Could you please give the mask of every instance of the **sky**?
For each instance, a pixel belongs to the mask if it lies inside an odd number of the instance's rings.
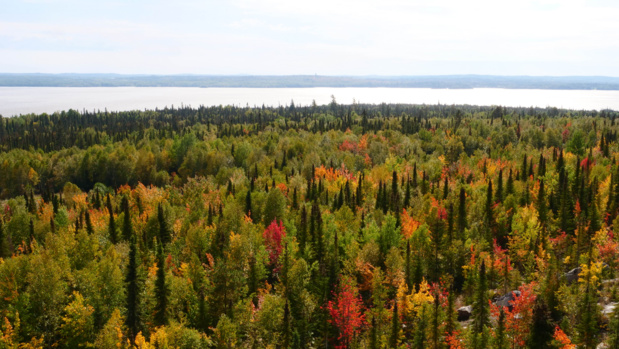
[[[249,75],[433,75],[466,74],[570,76],[619,76],[619,0],[432,0],[356,0],[352,1],[328,0],[121,0],[0,0],[0,73],[91,73]]]

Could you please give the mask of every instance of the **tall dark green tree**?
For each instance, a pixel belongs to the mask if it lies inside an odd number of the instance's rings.
[[[156,326],[161,326],[166,325],[168,321],[167,312],[168,297],[167,293],[168,293],[166,281],[165,262],[163,249],[160,245],[158,255],[158,266],[156,279],[155,284],[155,292],[156,298],[155,315],[154,320]]]
[[[125,278],[127,292],[126,305],[126,324],[129,336],[133,342],[133,340],[140,330],[141,324],[139,310],[139,296],[138,275],[137,271],[138,267],[137,250],[135,236],[130,239],[129,259],[126,271]]]
[[[115,245],[118,241],[118,237],[114,218],[114,213],[109,192],[107,195],[107,200],[106,204],[109,214],[108,234],[109,236],[110,242]]]
[[[160,203],[158,206],[158,216],[157,216],[159,227],[159,240],[163,246],[171,241],[171,230],[168,224],[166,216],[163,207]]]
[[[479,335],[483,333],[484,329],[490,326],[490,316],[487,292],[488,290],[485,262],[483,260],[480,267],[474,299],[472,319],[473,317],[472,333]]]
[[[130,212],[129,207],[129,202],[127,196],[123,196],[121,203],[121,206],[124,214],[122,231],[123,235],[123,238],[127,241],[129,241],[133,235],[133,229],[132,225]]]
[[[542,297],[537,297],[533,308],[531,329],[527,345],[528,348],[541,349],[550,349],[554,347],[551,344],[553,337],[555,327],[552,323],[549,310]]]
[[[464,188],[460,188],[459,200],[458,211],[457,228],[459,232],[460,238],[463,238],[465,230],[467,227],[467,220],[466,197],[466,193]]]

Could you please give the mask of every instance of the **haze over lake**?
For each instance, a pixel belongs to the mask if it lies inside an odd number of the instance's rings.
[[[330,103],[332,94],[338,103],[349,104],[355,101],[359,103],[378,104],[382,103],[441,104],[498,105],[514,107],[554,107],[570,109],[610,109],[619,110],[619,91],[585,90],[548,90],[483,88],[475,89],[386,88],[198,88],[164,87],[0,87],[0,115],[7,116],[32,113],[51,113],[62,110],[75,109],[121,111],[187,106],[197,107],[201,105],[273,106],[288,105],[293,99],[296,106],[311,105],[314,100],[318,105]]]

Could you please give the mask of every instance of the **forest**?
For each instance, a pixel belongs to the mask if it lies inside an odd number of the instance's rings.
[[[619,235],[619,158],[619,112],[461,105],[341,105],[334,98],[329,105],[258,107],[221,106],[122,112],[67,111],[0,119],[0,348],[420,348],[557,348],[619,348]]]

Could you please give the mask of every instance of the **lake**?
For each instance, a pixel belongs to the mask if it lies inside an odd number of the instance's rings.
[[[318,105],[331,103],[331,95],[335,96],[337,102],[342,104],[359,103],[378,104],[382,103],[441,104],[497,105],[517,107],[554,107],[570,109],[609,109],[619,110],[619,91],[585,90],[541,90],[484,88],[474,89],[386,88],[215,88],[147,87],[0,87],[0,115],[7,116],[32,113],[51,113],[58,111],[71,109],[82,110],[104,110],[115,111],[152,109],[183,105],[197,107],[201,105],[271,106],[288,105],[293,100],[296,105],[311,105],[314,100]]]

